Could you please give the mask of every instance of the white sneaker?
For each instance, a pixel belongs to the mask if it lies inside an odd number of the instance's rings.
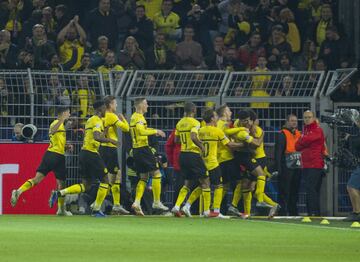
[[[155,209],[157,209],[163,211],[169,211],[169,208],[162,204],[164,203],[161,202],[155,202],[152,204],[152,208]]]
[[[176,217],[182,217],[182,215],[180,211],[180,208],[176,206],[175,206],[171,209],[171,213]]]
[[[263,208],[272,208],[272,206],[264,202],[257,202],[256,205],[256,207]]]
[[[131,213],[127,210],[121,205],[114,205],[112,209],[113,212],[116,213],[124,215],[127,215]]]
[[[56,215],[59,216],[73,216],[73,214],[69,211],[62,209],[58,209]]]
[[[186,205],[184,205],[181,210],[185,215],[186,217],[190,217],[191,218],[192,217],[190,209],[190,206]]]
[[[280,205],[277,204],[271,208],[268,215],[268,218],[271,219],[274,217],[280,208]]]
[[[240,211],[236,208],[232,206],[229,206],[227,213],[229,215],[237,216],[241,216],[241,215]]]
[[[141,205],[134,202],[135,203],[133,203],[131,208],[132,208],[136,215],[141,216],[145,216],[142,210]]]
[[[19,190],[12,190],[11,198],[10,202],[11,202],[12,207],[16,207],[14,206],[16,205],[20,195],[21,194],[17,191]]]
[[[222,219],[230,219],[230,216],[224,216],[223,214],[219,213],[218,216],[217,216],[213,218]]]
[[[207,218],[211,217],[210,216],[210,210],[206,211],[204,211],[202,217]]]

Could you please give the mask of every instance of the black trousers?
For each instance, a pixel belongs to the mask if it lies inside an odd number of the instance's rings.
[[[280,173],[278,178],[279,194],[279,203],[281,207],[280,215],[284,215],[297,216],[298,214],[297,205],[301,180],[301,173],[302,175],[301,169],[289,169],[283,166]]]
[[[305,180],[306,200],[307,209],[308,215],[315,216],[320,216],[320,191],[321,187],[322,179],[324,173],[323,169],[314,169],[308,168],[310,169],[303,169],[303,175]]]

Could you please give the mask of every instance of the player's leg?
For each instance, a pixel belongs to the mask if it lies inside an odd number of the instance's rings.
[[[219,167],[212,170],[210,172],[210,179],[211,185],[215,186],[214,187],[214,191],[213,208],[213,213],[211,213],[211,216],[218,217],[222,217],[221,213],[220,215],[220,210],[222,198],[223,188],[222,181],[222,177],[220,168]]]
[[[156,171],[151,172],[152,179],[152,183],[153,201],[154,199],[152,207],[153,209],[157,209],[163,211],[168,211],[169,209],[169,208],[162,204],[161,199],[161,173],[159,169],[155,170]]]
[[[11,199],[11,204],[14,208],[20,196],[23,193],[40,183],[44,178],[45,176],[43,173],[37,172],[34,178],[29,179],[21,185],[18,189],[14,189],[12,192]]]
[[[257,206],[260,207],[268,207],[266,203],[264,201],[264,195],[266,180],[266,176],[261,166],[260,165],[256,165],[258,166],[252,170],[251,174],[257,177],[257,184],[256,188],[255,195],[258,201]]]
[[[99,156],[97,161],[98,163],[98,169],[97,169],[93,171],[100,175],[98,175],[98,180],[99,178],[100,182],[96,197],[94,204],[93,211],[92,215],[96,217],[104,217],[104,215],[101,211],[101,206],[104,200],[108,193],[109,187],[109,181],[108,177],[107,170],[103,161]]]
[[[134,211],[136,215],[144,216],[144,214],[141,208],[141,200],[145,191],[147,182],[149,178],[149,174],[145,173],[141,173],[139,174],[140,178],[137,184],[135,192],[135,200],[133,204],[132,203],[132,208]]]
[[[203,206],[204,214],[203,212],[205,218],[210,216],[210,211],[211,195],[210,182],[210,178],[208,177],[203,177],[199,179],[199,180],[202,191],[203,200],[204,202]]]
[[[121,201],[121,193],[120,189],[121,185],[121,172],[119,169],[116,174],[117,175],[109,174],[109,181],[111,189],[113,200],[113,212],[126,215],[130,213],[129,211],[124,208],[121,204],[120,199]]]
[[[176,216],[181,216],[180,212],[180,208],[183,203],[189,192],[191,187],[192,181],[188,179],[185,179],[184,184],[181,188],[177,197],[176,203],[175,204],[171,211]]]
[[[242,215],[243,218],[248,218],[251,214],[252,195],[253,190],[252,181],[248,178],[244,178],[242,182],[242,186],[243,190],[242,191],[244,208],[244,212]]]

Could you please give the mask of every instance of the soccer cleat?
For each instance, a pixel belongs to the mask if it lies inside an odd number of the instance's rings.
[[[230,218],[230,217],[222,215],[220,212],[210,212],[209,216],[207,217],[212,218],[222,219],[226,219]]]
[[[271,208],[268,215],[268,218],[271,219],[276,215],[280,208],[280,205],[277,204]]]
[[[135,213],[137,216],[145,216],[141,208],[140,204],[133,203],[131,209],[132,207],[132,209]]]
[[[175,217],[182,217],[182,215],[180,211],[179,207],[174,206],[171,211]]]
[[[129,211],[125,209],[122,205],[114,205],[112,209],[112,212],[115,214],[125,215],[129,215],[130,213]]]
[[[185,215],[187,217],[192,217],[191,213],[190,208],[188,205],[184,205],[186,206],[183,206],[181,210]]]
[[[107,216],[100,210],[97,211],[93,211],[91,215],[91,216],[99,218],[103,218]]]
[[[350,213],[350,215],[344,219],[342,220],[345,222],[353,222],[357,221],[360,222],[360,215],[359,213],[355,213],[354,212]]]
[[[208,218],[210,218],[211,211],[210,213],[209,209],[208,211],[204,211],[201,217]]]
[[[229,206],[227,213],[228,215],[237,216],[241,216],[241,214],[238,209],[233,206]]]
[[[21,194],[17,191],[19,190],[12,190],[11,198],[10,202],[11,202],[12,207],[16,207],[14,206],[16,205],[20,195]]]
[[[155,201],[152,205],[153,210],[154,209],[157,209],[163,211],[169,211],[169,208],[164,205],[163,204],[163,203],[159,201],[159,202],[156,203]]]
[[[52,208],[55,204],[57,202],[58,198],[59,191],[53,190],[51,193],[49,200],[49,207]]]
[[[73,216],[73,214],[69,211],[67,211],[63,209],[58,209],[56,215],[59,216]]]
[[[261,208],[272,208],[272,206],[264,202],[257,202],[256,205],[256,207]]]
[[[250,215],[246,213],[239,213],[241,214],[241,218],[244,219],[249,219],[250,217]]]

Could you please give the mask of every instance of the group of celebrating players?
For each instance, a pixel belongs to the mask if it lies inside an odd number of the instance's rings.
[[[270,175],[266,166],[266,155],[264,149],[264,131],[260,128],[255,112],[249,109],[241,110],[232,125],[231,119],[232,113],[228,106],[224,105],[215,110],[210,108],[204,110],[201,124],[195,117],[197,108],[195,104],[187,101],[184,105],[184,117],[177,123],[175,133],[175,142],[181,144],[181,150],[179,158],[181,173],[184,177],[185,181],[179,192],[175,205],[171,211],[176,217],[184,216],[191,217],[190,207],[201,195],[203,200],[203,211],[200,215],[204,217],[225,218],[220,212],[220,208],[223,198],[230,189],[230,185],[235,185],[232,202],[227,214],[248,218],[251,212],[251,205],[253,193],[257,200],[256,206],[269,208],[269,218],[274,217],[280,206],[264,193],[266,178]],[[120,196],[121,174],[118,161],[117,148],[119,146],[118,129],[131,134],[134,168],[139,177],[136,189],[135,200],[131,207],[136,215],[144,216],[140,203],[150,176],[152,178],[153,208],[165,212],[170,210],[160,201],[161,189],[161,174],[157,160],[149,145],[148,137],[154,135],[162,137],[166,136],[163,131],[147,127],[147,123],[144,115],[147,111],[148,105],[146,98],[138,98],[134,100],[135,112],[131,115],[130,125],[122,114],[116,115],[117,105],[115,97],[107,96],[102,100],[96,101],[93,106],[96,113],[86,121],[84,141],[79,156],[79,164],[82,182],[65,188],[66,171],[65,162],[65,150],[72,150],[72,146],[66,143],[66,135],[65,122],[70,116],[70,109],[62,107],[58,109],[58,118],[51,123],[49,131],[50,144],[34,177],[28,180],[17,189],[12,190],[11,203],[15,207],[21,194],[30,189],[42,181],[49,172],[53,171],[57,180],[57,190],[52,191],[49,200],[49,206],[53,207],[57,201],[57,214],[66,216],[73,215],[65,209],[64,198],[66,194],[78,194],[89,190],[93,181],[100,181],[95,201],[91,206],[93,217],[105,217],[100,207],[110,190],[113,198],[113,212],[117,214],[130,214],[120,203]],[[237,207],[242,196],[244,204],[244,212],[240,213]],[[211,185],[214,189],[213,200],[211,202]],[[186,203],[182,205],[189,193]]]

